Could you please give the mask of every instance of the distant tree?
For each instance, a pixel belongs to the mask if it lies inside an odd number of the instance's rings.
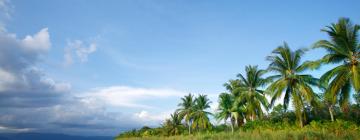
[[[164,129],[166,134],[169,135],[177,135],[181,134],[182,131],[184,127],[181,122],[181,119],[178,113],[176,112],[172,113],[170,119],[166,119],[164,124],[163,125],[163,129]]]

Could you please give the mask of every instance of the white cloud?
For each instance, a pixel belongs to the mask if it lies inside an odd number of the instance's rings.
[[[94,43],[92,43],[88,46],[90,47],[83,47],[80,45],[75,45],[77,46],[76,51],[77,56],[80,58],[81,62],[85,62],[89,59],[88,58],[87,59],[88,55],[96,51],[96,44]]]
[[[141,123],[141,124],[149,126],[157,126],[165,121],[165,119],[171,118],[170,117],[170,115],[176,110],[174,109],[175,110],[163,111],[159,113],[150,113],[149,111],[143,110],[134,114],[134,117],[135,119],[140,121]]]
[[[2,77],[0,81],[0,91],[8,90],[14,92],[18,93],[23,92],[34,92],[41,93],[38,91],[45,92],[52,92],[58,83],[54,82],[47,82],[43,80],[47,78],[45,74],[41,70],[37,68],[36,64],[39,62],[40,56],[44,55],[51,46],[49,33],[47,28],[43,28],[37,33],[33,35],[28,35],[23,39],[18,39],[15,34],[7,33],[0,33],[0,45],[3,47],[0,47],[0,76]]]
[[[67,66],[71,66],[69,65],[73,64],[72,52],[71,48],[67,47],[65,48],[64,59],[64,65]]]
[[[10,0],[0,0],[0,12],[1,10],[3,15],[2,16],[10,17],[10,13],[11,9],[10,11],[11,7],[10,4]]]
[[[36,34],[32,36],[29,35],[25,37],[22,41],[22,42],[26,48],[27,49],[35,51],[46,51],[51,47],[50,38],[48,31],[48,28],[43,28],[45,29],[42,29]]]
[[[138,118],[142,120],[143,121],[162,121],[170,115],[171,114],[151,114],[147,111],[143,110],[142,111],[134,114],[136,118]]]
[[[5,133],[7,133],[12,132],[10,133],[15,132],[28,132],[34,129],[28,128],[14,128],[3,126],[0,125],[0,132]]]
[[[88,56],[92,53],[93,53],[97,50],[97,46],[94,42],[87,45],[88,44],[83,43],[83,41],[79,40],[75,40],[73,41],[69,41],[66,47],[65,46],[64,61],[64,65],[67,66],[68,66],[74,63],[73,57],[73,53],[74,54],[79,58],[80,62],[87,62],[88,60]]]
[[[171,89],[161,89],[141,88],[137,88],[125,86],[110,86],[112,87],[98,88],[93,90],[85,94],[85,96],[98,98],[104,101],[108,104],[112,106],[132,107],[141,108],[152,108],[152,106],[147,105],[143,103],[144,100],[149,99],[155,100],[160,99],[164,99],[170,97],[180,97],[187,94],[183,92]]]

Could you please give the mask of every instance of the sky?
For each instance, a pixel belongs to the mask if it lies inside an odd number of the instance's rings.
[[[280,0],[272,1],[228,0],[224,1],[206,0],[110,0],[106,1],[94,0],[33,0],[29,1],[19,0],[0,0],[0,132],[26,132],[59,133],[82,135],[106,135],[113,136],[122,131],[138,128],[144,125],[157,126],[175,110],[181,97],[189,93],[208,95],[212,102],[211,111],[216,108],[217,96],[226,90],[222,85],[230,79],[234,79],[237,74],[243,72],[246,65],[257,65],[263,69],[269,64],[265,59],[275,47],[287,42],[292,49],[309,47],[318,40],[327,38],[326,34],[319,30],[330,24],[337,21],[339,17],[348,17],[355,23],[360,24],[359,1],[318,0],[290,1]],[[319,50],[311,50],[304,57],[304,61],[320,58],[325,52]],[[308,72],[318,77],[325,69]]]

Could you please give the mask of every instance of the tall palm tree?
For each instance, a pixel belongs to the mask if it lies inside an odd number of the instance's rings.
[[[264,70],[260,70],[255,66],[248,66],[245,68],[246,74],[247,75],[238,74],[239,79],[241,84],[238,88],[238,89],[241,94],[236,98],[237,102],[242,103],[244,103],[247,110],[247,113],[250,119],[251,120],[255,120],[257,116],[262,118],[263,114],[263,109],[267,109],[269,104],[264,94],[264,91],[259,88],[265,86],[265,84],[269,82],[270,81],[262,77],[266,71]]]
[[[309,63],[301,63],[301,58],[305,50],[299,49],[295,51],[291,51],[291,50],[285,42],[282,47],[281,45],[273,51],[271,56],[268,56],[267,59],[271,62],[267,70],[275,73],[275,75],[268,77],[275,80],[267,89],[272,97],[271,102],[271,106],[273,106],[275,101],[280,98],[285,94],[283,100],[284,109],[287,109],[290,99],[295,107],[295,111],[298,122],[301,128],[304,125],[302,120],[306,119],[304,112],[304,104],[307,103],[315,105],[317,95],[313,92],[312,86],[318,86],[318,81],[319,80],[308,74],[301,74],[306,70],[310,69]]]
[[[191,127],[193,119],[191,115],[194,111],[195,107],[195,101],[193,96],[190,92],[189,95],[182,97],[181,100],[182,102],[177,105],[180,107],[177,111],[182,119],[183,117],[185,121],[187,123],[188,129],[189,134],[191,134]]]
[[[195,99],[195,103],[194,112],[190,115],[192,116],[194,120],[193,121],[193,125],[192,123],[193,128],[206,129],[211,127],[211,124],[208,115],[212,115],[210,114],[212,113],[205,111],[210,108],[210,104],[211,102],[207,97],[207,95],[200,95]]]
[[[325,93],[331,99],[335,99],[329,107],[330,114],[332,114],[333,106],[337,101],[336,99],[339,98],[339,103],[343,111],[348,108],[350,94],[352,86],[354,88],[355,92],[360,93],[360,44],[358,38],[358,33],[360,26],[352,24],[349,19],[345,18],[340,18],[337,23],[334,23],[321,30],[328,34],[330,38],[329,40],[321,40],[314,44],[314,48],[321,48],[325,49],[328,53],[319,61],[323,64],[336,64],[338,65],[321,76],[320,81],[325,85],[329,85]]]
[[[234,101],[234,96],[231,94],[225,93],[221,93],[219,96],[219,100],[218,111],[215,116],[216,119],[219,120],[224,120],[225,126],[227,121],[229,118],[231,122],[231,126],[232,134],[234,131],[234,126],[235,120],[233,116],[232,117],[233,112],[232,107],[233,109]]]

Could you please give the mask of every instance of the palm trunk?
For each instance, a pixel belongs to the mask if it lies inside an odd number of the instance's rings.
[[[301,111],[301,109],[299,107],[295,107],[295,112],[297,119],[298,122],[300,127],[302,128],[303,126],[303,111]]]
[[[302,117],[299,118],[300,128],[303,128],[304,124],[304,119],[303,115],[305,115],[305,112],[304,111],[300,111],[301,115],[300,116]]]
[[[332,123],[334,121],[333,110],[333,105],[330,105],[329,109],[328,107],[331,118]]]
[[[234,125],[235,124],[231,123],[231,127],[232,135],[234,132]]]
[[[233,118],[230,119],[231,123],[231,130],[233,134],[234,132],[235,119]]]
[[[191,133],[191,123],[192,122],[188,121],[188,128],[189,136]]]

